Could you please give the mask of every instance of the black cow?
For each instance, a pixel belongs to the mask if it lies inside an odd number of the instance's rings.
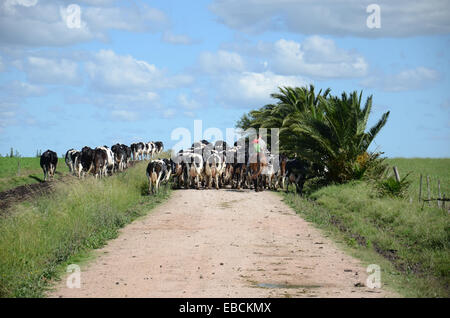
[[[162,152],[164,148],[163,143],[162,141],[158,141],[154,142],[156,148],[156,152],[154,153],[158,154]]]
[[[40,160],[40,165],[43,170],[44,174],[44,181],[48,181],[47,180],[49,176],[52,180],[54,177],[54,173],[55,173],[58,161],[58,157],[55,151],[48,150],[42,154]]]
[[[126,149],[123,148],[120,144],[116,144],[111,147],[112,152],[114,153],[115,159],[115,169],[121,171],[123,171],[126,166],[127,158],[127,154]]]
[[[219,151],[226,150],[227,150],[227,146],[228,147],[226,142],[222,140],[219,140],[215,142],[214,146],[215,150]]]
[[[101,178],[107,175],[108,155],[106,150],[101,147],[94,149],[93,166],[93,173],[95,177],[96,178],[100,177]]]
[[[93,167],[94,155],[94,151],[91,147],[86,146],[82,148],[80,159],[78,162],[78,166],[79,178],[80,178],[91,171]]]
[[[296,193],[302,194],[304,184],[308,177],[311,173],[311,169],[310,165],[307,161],[297,158],[294,159],[290,159],[286,161],[286,170],[283,183],[285,184],[287,193],[288,189],[290,183],[294,184]]]
[[[125,168],[129,167],[128,166],[128,164],[132,159],[132,150],[129,146],[122,144],[120,145],[122,149],[126,152],[126,161]]]

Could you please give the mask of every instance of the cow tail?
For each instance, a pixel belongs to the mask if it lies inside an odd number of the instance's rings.
[[[157,175],[155,171],[153,170],[152,169],[151,175],[151,179],[154,184],[157,180]]]

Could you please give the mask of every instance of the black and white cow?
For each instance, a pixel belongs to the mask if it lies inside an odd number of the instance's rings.
[[[166,184],[170,181],[170,177],[171,177],[173,172],[175,171],[174,168],[175,167],[171,159],[163,158],[165,159],[161,159],[165,164],[167,168],[168,173],[167,174],[162,180],[161,182],[164,184]]]
[[[145,143],[144,146],[143,154],[144,158],[149,160],[152,158],[156,151],[156,145],[152,142],[147,142],[149,143]]]
[[[243,147],[237,147],[235,146],[237,150],[234,155],[233,169],[232,182],[232,187],[237,189],[241,189],[241,187],[249,187],[249,182],[247,176],[247,164],[249,160],[249,154],[248,150]]]
[[[154,194],[158,192],[160,184],[170,178],[170,173],[166,164],[163,160],[152,160],[148,165],[146,170],[146,174],[149,182],[149,194]]]
[[[156,141],[155,143],[154,141],[155,148],[156,150],[155,149],[155,154],[160,154],[164,149],[163,142],[161,141]]]
[[[114,160],[115,170],[122,171],[125,169],[127,161],[127,154],[125,149],[120,144],[116,144],[111,147],[111,149],[114,154]]]
[[[195,153],[183,153],[182,159],[183,159],[185,170],[184,177],[186,187],[194,186],[196,189],[200,189],[200,183],[202,178],[203,166],[203,159],[201,154]]]
[[[93,168],[94,156],[94,150],[88,146],[84,146],[82,150],[78,161],[77,162],[77,166],[78,176],[79,178],[84,177],[87,173],[91,172]]]
[[[122,144],[120,145],[122,149],[126,152],[126,157],[125,168],[128,168],[128,165],[131,160],[132,160],[132,151],[131,147],[130,147],[126,145]]]
[[[275,169],[278,167],[278,162],[276,161],[280,158],[275,155],[267,152],[266,154],[267,160],[268,161],[267,166],[263,169],[262,173],[264,177],[264,181],[263,184],[269,189],[275,190],[276,188],[276,173],[277,173],[279,169]]]
[[[55,151],[48,150],[42,154],[40,160],[40,165],[43,170],[44,174],[44,181],[47,181],[48,178],[53,179],[54,177],[54,173],[55,173],[58,161],[58,157]]]
[[[133,154],[133,160],[143,160],[143,157],[145,148],[145,144],[141,142],[139,142],[131,145],[132,150]]]
[[[112,175],[115,171],[115,159],[113,151],[108,147],[107,146],[103,146],[101,147],[97,147],[97,149],[100,149],[106,152],[107,157],[106,162],[103,168],[102,174],[104,175],[102,176],[107,176],[109,172]]]
[[[79,176],[80,172],[80,167],[79,163],[81,159],[81,152],[77,151],[79,152],[74,153],[71,155],[73,166],[73,173],[74,175]]]
[[[65,155],[65,162],[69,169],[70,174],[71,173],[75,173],[75,158],[74,158],[77,153],[79,153],[80,152],[74,149],[71,149],[67,151]]]
[[[204,163],[203,173],[205,177],[205,186],[209,189],[211,188],[212,182],[214,179],[214,184],[217,191],[221,185],[222,178],[221,178],[224,171],[224,163],[221,156],[216,152],[214,152],[208,157]]]
[[[186,188],[188,187],[185,183],[185,163],[184,156],[189,153],[193,153],[192,152],[191,150],[187,151],[183,150],[181,150],[177,153],[172,155],[171,160],[170,158],[171,164],[172,172],[174,188],[176,188],[180,189],[182,185]]]

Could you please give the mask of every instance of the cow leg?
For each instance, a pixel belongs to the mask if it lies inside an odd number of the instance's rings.
[[[161,173],[159,173],[159,174],[156,181],[156,192],[159,192],[159,187],[160,183]]]
[[[196,189],[199,190],[200,188],[200,177],[201,176],[197,175],[194,180],[195,180],[196,184]]]
[[[148,185],[148,194],[151,195],[152,193],[152,180],[151,175],[147,173]]]

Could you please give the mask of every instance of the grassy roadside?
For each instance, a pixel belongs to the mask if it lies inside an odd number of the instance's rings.
[[[0,192],[14,188],[22,185],[43,182],[43,172],[40,166],[40,158],[31,157],[27,158],[18,158],[0,157]],[[59,158],[55,178],[58,179],[70,172],[63,158]]]
[[[418,203],[410,203],[404,200],[374,197],[372,186],[363,182],[354,182],[342,185],[329,186],[312,193],[309,197],[315,201],[305,199],[291,193],[282,194],[285,202],[304,218],[331,235],[336,241],[341,243],[352,254],[360,259],[366,264],[379,264],[382,272],[382,283],[389,288],[407,297],[449,297],[450,269],[450,220],[447,212],[433,207],[425,207],[423,211]]]
[[[408,178],[411,182],[409,190],[409,197],[418,202],[419,187],[420,183],[420,174],[423,174],[422,187],[422,197],[427,198],[426,176],[430,176],[430,191],[432,199],[438,197],[438,187],[437,182],[440,181],[441,185],[441,193],[446,195],[447,199],[450,195],[450,158],[390,158],[386,160],[390,167],[397,166],[400,173],[400,177],[403,177],[407,174],[409,174]],[[432,203],[436,206],[436,201]],[[392,169],[388,170],[392,173]]]
[[[32,202],[23,203],[16,206],[17,212],[11,216],[0,218],[0,297],[42,297],[51,280],[57,279],[65,265],[85,256],[91,250],[101,247],[109,240],[116,237],[119,229],[138,217],[146,214],[149,210],[169,197],[171,191],[167,189],[154,196],[147,196],[146,163],[142,162],[122,173],[102,180],[89,179],[82,181],[77,180],[69,184],[57,183],[55,191]]]

